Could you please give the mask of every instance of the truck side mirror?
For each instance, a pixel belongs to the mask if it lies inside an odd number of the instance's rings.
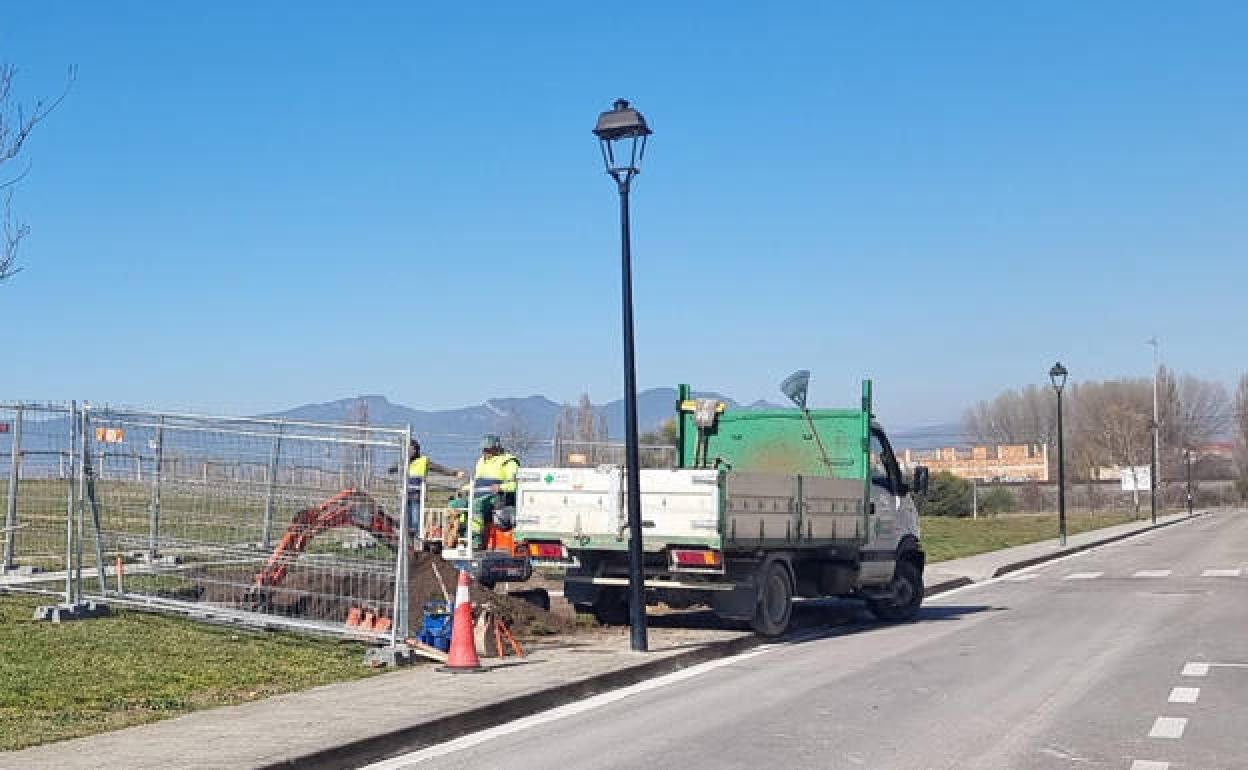
[[[915,466],[913,474],[913,481],[911,487],[911,491],[915,494],[923,494],[928,490],[929,482],[929,469],[925,466]]]

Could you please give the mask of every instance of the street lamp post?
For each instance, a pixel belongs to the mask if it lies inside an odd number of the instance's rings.
[[[1193,498],[1192,475],[1192,449],[1189,447],[1184,450],[1186,465],[1186,478],[1187,484],[1186,495],[1186,499],[1189,517],[1193,515]]]
[[[1068,370],[1058,361],[1051,369],[1049,373],[1057,399],[1058,486],[1059,523],[1060,545],[1064,547],[1067,541],[1067,533],[1065,505],[1063,411],[1062,406],[1062,394],[1068,375]]]
[[[639,173],[647,139],[652,132],[641,113],[631,107],[626,99],[617,99],[611,110],[600,114],[593,132],[599,140],[606,171],[616,182],[620,200],[622,274],[622,313],[624,345],[624,379],[626,459],[627,513],[629,536],[629,580],[630,646],[633,651],[647,651],[647,641],[642,534],[638,428],[637,423],[637,395],[635,371],[629,206],[629,195],[632,179]]]
[[[1159,355],[1159,343],[1155,335],[1145,342],[1153,347],[1153,405],[1152,428],[1152,446],[1150,480],[1150,508],[1152,524],[1156,525],[1157,507],[1157,495],[1160,479],[1160,453],[1158,393]]]

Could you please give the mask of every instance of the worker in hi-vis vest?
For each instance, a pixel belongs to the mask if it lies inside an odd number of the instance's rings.
[[[407,473],[407,510],[409,531],[414,534],[420,532],[421,505],[423,498],[422,493],[427,475],[431,469],[436,473],[458,476],[462,476],[462,471],[455,470],[431,461],[421,453],[421,446],[417,440],[411,439],[409,446]],[[397,472],[397,466],[391,468],[391,472]]]
[[[481,449],[482,453],[475,467],[472,482],[473,509],[469,517],[474,547],[507,548],[511,530],[515,527],[515,510],[516,476],[519,466],[519,459],[504,450],[500,436],[488,433],[482,440]],[[464,511],[460,516],[460,534],[466,536],[463,519],[468,512]]]

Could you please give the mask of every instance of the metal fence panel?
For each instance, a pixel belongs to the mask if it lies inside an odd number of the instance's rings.
[[[59,593],[65,590],[69,567],[69,517],[74,501],[75,472],[73,446],[73,407],[69,405],[43,404],[0,404],[0,505],[4,506],[0,519],[0,587],[44,593]]]
[[[343,624],[355,609],[387,620],[372,627],[375,632],[406,630],[405,597],[396,602],[402,520],[407,431],[399,429],[168,414],[90,407],[85,410],[82,495],[87,543],[87,564],[102,563],[103,571],[87,570],[85,591],[200,614],[327,633],[361,631]],[[365,532],[375,514],[396,525],[391,538]]]

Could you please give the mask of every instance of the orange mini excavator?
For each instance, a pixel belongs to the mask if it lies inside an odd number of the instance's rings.
[[[400,522],[391,516],[368,494],[356,489],[345,489],[321,504],[298,511],[261,571],[256,575],[252,593],[258,593],[261,589],[278,585],[286,576],[292,563],[304,552],[309,541],[324,530],[347,526],[355,526],[373,535],[394,551],[399,548]]]
[[[278,586],[286,577],[292,565],[306,549],[310,541],[321,532],[338,527],[353,526],[371,534],[391,549],[397,551],[400,537],[400,521],[388,513],[368,493],[355,489],[345,489],[324,502],[297,512],[248,592],[248,599],[257,604],[266,600],[266,589]],[[531,569],[527,556],[517,555],[509,548],[482,553],[469,564],[455,565],[469,570],[476,580],[489,588],[501,580],[525,581],[531,576]],[[431,545],[412,536],[409,547],[412,552]]]

